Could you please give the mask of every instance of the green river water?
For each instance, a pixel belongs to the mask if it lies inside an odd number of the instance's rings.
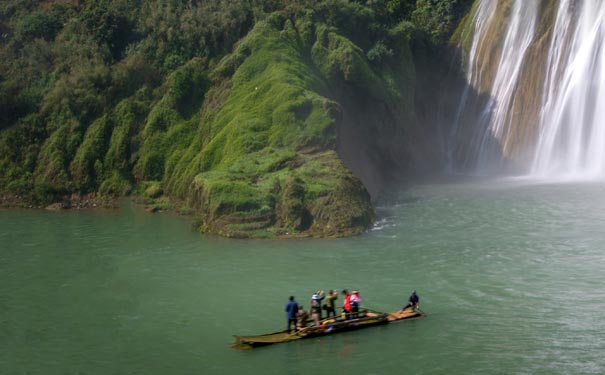
[[[605,186],[601,184],[534,184],[506,181],[430,184],[406,188],[378,206],[378,225],[359,237],[335,240],[233,240],[201,235],[191,228],[190,219],[168,214],[149,214],[127,203],[119,210],[49,212],[36,210],[0,210],[0,374],[502,374],[605,374]],[[228,348],[232,334],[253,335],[285,328],[284,304],[292,293],[305,308],[314,289],[360,289],[364,307],[388,312],[400,308],[412,289],[417,289],[428,318],[245,351]]]

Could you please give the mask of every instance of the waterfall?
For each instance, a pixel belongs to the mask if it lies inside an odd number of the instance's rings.
[[[473,20],[474,31],[469,54],[468,59],[466,79],[469,85],[465,86],[450,135],[450,140],[455,140],[458,132],[460,131],[461,123],[463,120],[463,114],[468,105],[470,88],[479,84],[481,73],[480,65],[476,61],[476,56],[480,55],[484,45],[486,32],[489,25],[490,25],[496,9],[497,0],[490,0],[480,2],[474,15]],[[451,173],[456,169],[454,159],[454,154],[456,146],[456,142],[448,148],[448,168]]]
[[[490,113],[490,122],[480,142],[478,166],[480,170],[484,170],[490,166],[490,156],[493,149],[493,142],[498,141],[504,150],[508,145],[511,129],[510,116],[515,98],[515,92],[520,74],[521,67],[524,61],[525,53],[533,38],[537,12],[537,1],[530,1],[516,0],[512,12],[512,18],[504,42],[502,53],[496,75],[492,87],[491,96],[484,113]]]
[[[605,33],[605,3],[600,1],[586,1],[576,4],[569,0],[561,0],[559,6],[547,63],[548,69],[539,126],[540,131],[531,173],[538,176],[568,175],[566,176],[596,177],[603,176],[605,172],[605,57],[602,52]]]
[[[459,122],[463,121],[465,112],[474,111],[478,113],[470,147],[471,168],[473,173],[488,174],[490,169],[497,163],[503,148],[507,146],[511,132],[511,113],[515,99],[515,93],[526,51],[533,39],[537,15],[538,1],[515,0],[508,12],[508,25],[500,48],[494,51],[494,45],[486,46],[488,42],[499,44],[500,40],[489,40],[496,19],[495,14],[499,5],[499,0],[480,0],[473,21],[474,34],[468,58],[467,69],[467,83],[456,118],[455,130],[460,128]],[[481,91],[487,86],[488,100],[477,107],[477,103],[468,103],[468,90]],[[490,69],[486,65],[496,53],[499,53],[494,76],[488,74]]]
[[[451,139],[454,144],[450,156],[459,169],[476,174],[492,174],[500,172],[502,167],[514,165],[516,173],[523,173],[538,177],[581,176],[605,177],[605,54],[601,51],[605,40],[605,1],[589,0],[478,0],[470,23],[472,40],[465,49],[468,53],[465,59],[466,83],[455,118]]]

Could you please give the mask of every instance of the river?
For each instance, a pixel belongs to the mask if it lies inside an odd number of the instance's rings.
[[[234,240],[202,235],[193,230],[190,219],[169,214],[150,214],[126,203],[120,210],[92,210],[53,212],[33,210],[0,210],[0,373],[8,374],[418,374],[605,374],[605,185],[596,183],[535,183],[501,180],[488,182],[424,184],[406,188],[378,205],[378,225],[359,237],[334,240]],[[292,293],[306,307],[314,289],[360,289],[364,307],[386,311],[399,309],[413,289],[417,289],[426,318],[331,336],[243,351],[228,348],[232,334],[258,334],[281,329],[285,326],[284,306]]]

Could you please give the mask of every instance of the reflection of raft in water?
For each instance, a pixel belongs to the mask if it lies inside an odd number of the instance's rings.
[[[320,326],[310,326],[290,333],[286,331],[282,331],[256,336],[234,336],[236,341],[229,346],[240,349],[250,349],[255,347],[262,346],[308,338],[324,336],[347,331],[399,321],[418,318],[426,315],[416,310],[411,310],[400,311],[389,313],[384,313],[365,310],[359,312],[355,318],[346,320],[341,318],[327,318],[322,320]]]

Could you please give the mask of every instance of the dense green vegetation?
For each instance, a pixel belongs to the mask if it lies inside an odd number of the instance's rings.
[[[350,131],[366,136],[405,138],[409,132],[398,130],[392,125],[413,123],[415,78],[414,55],[420,47],[426,55],[438,50],[448,40],[458,20],[470,7],[471,0],[314,0],[183,1],[169,0],[57,0],[53,1],[13,0],[0,4],[0,193],[19,197],[22,202],[44,204],[63,199],[71,194],[98,192],[107,197],[136,193],[164,206],[174,205],[199,214],[202,229],[230,236],[270,236],[297,233],[325,236],[345,235],[362,231],[373,219],[369,195],[336,153],[338,131]],[[377,162],[391,163],[391,150],[378,150]]]

